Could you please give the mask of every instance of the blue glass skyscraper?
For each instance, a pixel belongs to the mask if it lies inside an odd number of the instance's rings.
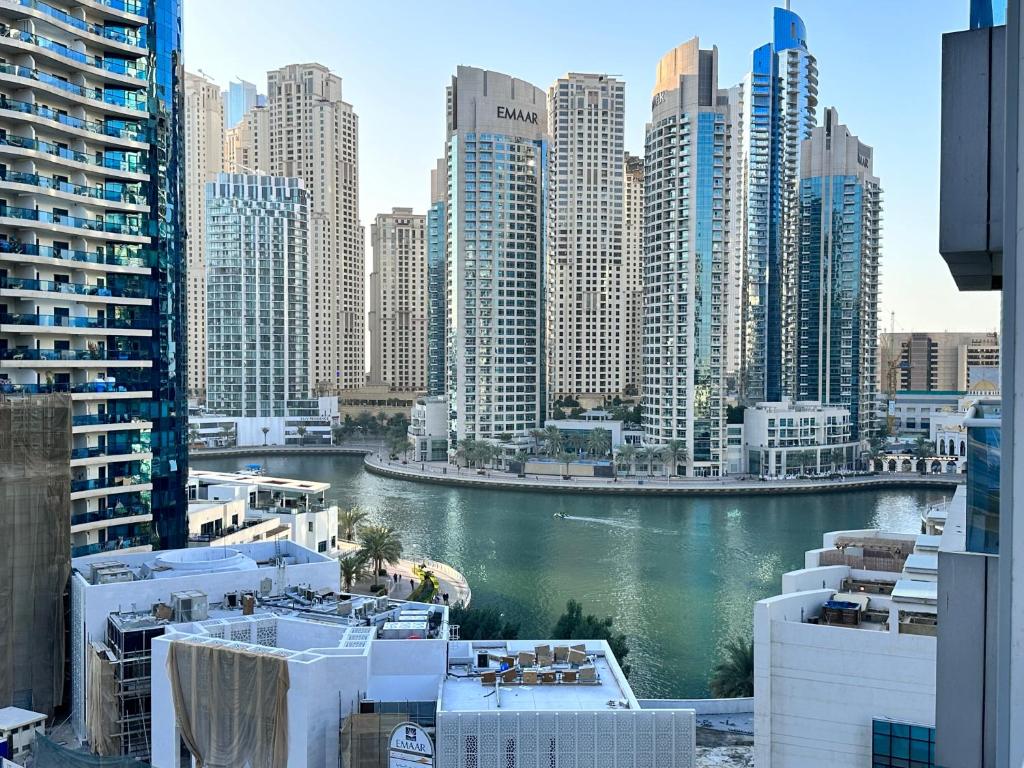
[[[428,280],[428,361],[427,382],[428,394],[432,396],[444,394],[446,389],[445,364],[446,350],[445,338],[446,306],[445,300],[446,284],[446,263],[445,259],[446,237],[445,199],[447,194],[447,170],[443,157],[431,172],[431,205],[427,213],[427,258]]]
[[[773,41],[753,51],[752,69],[740,86],[731,90],[733,162],[739,164],[733,179],[733,216],[742,221],[731,244],[731,267],[741,275],[735,317],[740,339],[738,367],[739,393],[744,401],[779,400],[793,389],[793,371],[786,363],[793,358],[795,319],[792,298],[796,290],[795,275],[799,235],[799,170],[801,143],[814,127],[817,102],[817,63],[807,48],[805,27],[800,17],[787,9],[775,8]]]
[[[851,439],[865,439],[874,432],[876,417],[875,400],[878,387],[877,340],[879,235],[881,214],[880,187],[872,169],[873,150],[859,141],[839,120],[837,110],[827,109],[823,123],[804,144],[800,172],[800,243],[797,276],[799,291],[796,303],[795,397],[800,400],[815,400],[849,407]]]

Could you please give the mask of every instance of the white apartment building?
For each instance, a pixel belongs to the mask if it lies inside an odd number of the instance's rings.
[[[545,165],[549,142],[545,92],[526,82],[498,73],[460,65],[447,92],[448,127],[446,153],[448,173],[447,212],[447,373],[451,415],[450,432],[454,443],[465,438],[492,439],[505,432],[523,432],[540,426],[544,407],[543,344],[544,340],[543,289],[544,246],[548,201]]]
[[[372,269],[370,276],[370,309],[369,314],[370,366],[369,385],[385,385],[400,391],[425,391],[427,387],[428,359],[428,327],[429,311],[426,215],[413,213],[411,208],[396,208],[389,214],[378,214],[371,227]]]
[[[726,281],[727,159],[728,109],[717,88],[717,48],[702,50],[696,37],[667,53],[659,63],[645,145],[644,343],[643,422],[645,442],[656,445],[675,439],[685,443],[687,472],[700,476],[719,476],[726,470],[724,312],[728,294]]]
[[[634,397],[640,394],[643,376],[643,259],[644,217],[644,158],[626,154],[624,160],[622,255],[621,272],[623,283],[620,378],[623,394]]]
[[[342,79],[318,63],[293,64],[268,72],[269,150],[269,172],[275,175],[301,178],[310,199],[310,258],[311,332],[310,382],[318,394],[336,394],[338,390],[351,389],[365,384],[365,305],[364,232],[359,223],[358,166],[358,119],[351,105],[342,99]]]
[[[805,568],[782,575],[782,595],[759,601],[754,607],[755,764],[760,768],[858,768],[869,765],[934,766],[936,679],[936,654],[939,536],[889,533],[873,529],[825,533],[822,548],[806,552]]]
[[[310,398],[310,304],[309,197],[300,179],[260,175],[220,174],[206,186],[207,358],[206,403],[210,409],[231,417],[282,417],[316,409]]]
[[[99,4],[86,0],[68,0],[59,8],[42,3],[0,3],[0,190],[0,392],[23,395],[67,391],[72,398],[71,509],[72,550],[75,554],[119,547],[149,548],[156,530],[166,543],[183,542],[187,532],[181,509],[187,456],[184,441],[185,360],[184,145],[183,88],[156,83],[158,69],[167,77],[180,50],[174,9],[158,24],[146,17],[147,4]]]
[[[595,406],[622,392],[624,385],[620,377],[623,348],[626,279],[623,249],[623,189],[625,86],[619,79],[601,74],[568,73],[549,88],[547,99],[548,129],[551,140],[549,158],[549,219],[547,261],[544,278],[546,297],[546,369],[549,402],[572,395],[586,405]]]
[[[407,431],[409,441],[411,445],[411,456],[413,461],[446,461],[448,454],[448,400],[445,395],[423,397],[417,400],[411,411],[410,425]]]
[[[829,472],[856,468],[860,457],[861,444],[851,437],[850,411],[847,407],[824,404],[814,401],[786,401],[762,402],[745,409],[743,428],[744,458],[742,472],[762,476],[783,476],[788,474]]]
[[[186,219],[189,236],[186,242],[187,281],[188,385],[189,397],[201,401],[205,398],[206,376],[206,341],[205,200],[205,184],[219,173],[224,163],[224,104],[219,86],[204,76],[185,72],[185,149],[186,171]]]
[[[270,163],[269,149],[270,139],[270,113],[267,107],[263,105],[254,107],[248,111],[237,125],[223,132],[223,170],[227,173],[269,173]]]

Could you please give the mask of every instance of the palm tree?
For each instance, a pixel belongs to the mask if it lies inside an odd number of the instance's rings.
[[[544,429],[545,439],[545,451],[548,455],[553,457],[562,450],[563,440],[561,431],[556,426],[549,426]]]
[[[935,443],[920,435],[915,441],[912,452],[917,460],[919,470],[923,475],[926,471],[927,459],[934,456],[936,452]]]
[[[637,455],[637,449],[634,445],[626,444],[622,444],[618,450],[617,457],[619,464],[625,466],[627,476],[632,469],[632,465]]]
[[[359,534],[361,547],[360,554],[373,563],[374,585],[376,588],[379,573],[385,562],[394,566],[399,562],[402,552],[402,544],[395,531],[386,525],[369,525],[361,528]]]
[[[354,541],[356,532],[361,525],[368,519],[368,513],[358,507],[352,507],[340,512],[338,519],[339,530],[341,538],[350,541]]]
[[[225,443],[228,444],[235,441],[232,440],[234,424],[225,424],[220,427],[221,435]]]
[[[558,459],[560,462],[565,464],[565,470],[564,474],[567,475],[569,474],[569,466],[573,460],[577,458],[577,455],[571,452],[566,451],[562,452],[558,455]]]
[[[587,440],[585,436],[578,432],[573,432],[568,436],[567,441],[572,452],[578,457],[583,450]]]
[[[194,424],[190,424],[188,428],[190,446],[193,445],[197,442],[199,434],[199,429],[198,425]]]
[[[846,457],[845,452],[842,448],[838,448],[831,449],[831,461],[833,465],[833,469],[836,470],[840,469],[843,464],[844,466]]]
[[[637,451],[637,460],[639,464],[645,464],[647,469],[648,477],[653,476],[653,464],[656,453],[655,449],[648,447],[640,447]]]
[[[470,436],[460,441],[459,440],[455,454],[456,460],[464,462],[467,467],[471,466],[476,457],[476,440]]]
[[[608,454],[612,447],[611,431],[599,427],[590,431],[586,439],[587,452],[596,457],[602,457]]]
[[[261,428],[264,438],[264,444],[266,447],[267,443],[267,436],[270,430],[269,427],[265,426]]]
[[[686,461],[688,458],[688,453],[686,444],[683,440],[675,439],[671,439],[663,446],[661,450],[663,456],[668,458],[670,465],[667,474],[671,475],[678,474],[678,464],[680,460]]]
[[[754,647],[752,639],[747,638],[733,637],[724,645],[724,657],[715,665],[709,686],[713,696],[719,698],[751,697],[754,693]]]
[[[367,563],[365,558],[359,553],[355,553],[339,558],[340,575],[343,585],[346,592],[351,592],[353,584],[365,575]]]
[[[531,429],[529,432],[530,437],[534,440],[535,449],[538,453],[542,451],[546,438],[546,432],[542,429]]]
[[[297,428],[297,432],[300,441],[300,445],[304,445],[307,429],[304,425],[299,425]]]

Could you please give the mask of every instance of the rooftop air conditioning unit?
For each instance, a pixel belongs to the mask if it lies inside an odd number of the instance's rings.
[[[95,584],[104,584],[130,582],[134,579],[132,571],[126,567],[122,566],[114,566],[95,571]]]
[[[206,594],[197,590],[191,590],[180,592],[172,593],[171,600],[175,622],[184,622],[203,621],[208,618],[208,599]]]
[[[378,596],[376,599],[376,611],[379,612],[383,611],[387,609],[389,600],[386,596]]]

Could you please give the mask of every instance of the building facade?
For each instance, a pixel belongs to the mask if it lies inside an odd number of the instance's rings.
[[[206,362],[205,241],[205,185],[224,166],[224,102],[219,86],[203,76],[190,73],[185,73],[186,220],[189,236],[186,241],[187,283],[188,393],[190,398],[201,400],[205,397]]]
[[[643,371],[643,260],[644,200],[644,158],[626,154],[624,159],[622,256],[621,275],[623,280],[620,378],[623,394],[632,397],[638,396],[642,385]]]
[[[257,106],[248,111],[237,125],[223,132],[223,170],[227,173],[268,173],[270,166],[269,152],[270,134],[270,112],[266,106]]]
[[[875,402],[878,390],[878,304],[881,207],[881,189],[872,169],[872,149],[858,140],[839,119],[835,108],[825,111],[824,124],[814,129],[802,152],[800,170],[800,240],[796,305],[795,391],[798,400],[817,400],[849,408],[852,438],[865,440],[877,431]]]
[[[300,179],[236,174],[221,174],[206,186],[207,317],[208,329],[206,404],[212,411],[234,417],[287,416],[310,397],[309,364],[310,351],[309,242],[309,199]]]
[[[446,200],[447,240],[447,372],[450,403],[450,448],[464,438],[495,439],[498,435],[538,428],[544,416],[543,278],[548,200],[547,185],[548,149],[546,93],[528,83],[503,74],[470,67],[459,67],[447,94],[448,131],[446,153],[448,187]]]
[[[697,37],[669,52],[659,63],[651,117],[645,133],[644,343],[643,422],[646,442],[657,445],[673,440],[684,441],[687,457],[687,474],[718,477],[725,469],[724,365],[722,343],[724,328],[726,226],[728,197],[726,163],[728,107],[722,105],[717,86],[717,48],[700,49]]]
[[[372,264],[370,287],[369,335],[370,339],[370,384],[383,384],[402,391],[425,391],[427,386],[428,364],[428,324],[430,309],[428,285],[427,232],[426,216],[413,213],[411,208],[393,208],[391,214],[378,214],[371,228]]]
[[[879,368],[884,386],[888,386],[888,376],[893,373],[894,391],[966,391],[972,388],[972,371],[977,372],[983,369],[998,369],[1000,365],[1000,346],[998,333],[942,332],[910,332],[906,333],[881,333],[879,348]]]
[[[187,471],[186,418],[184,191],[184,74],[181,68],[181,6],[174,0],[159,0],[99,7],[86,0],[67,3],[73,14],[42,5],[3,5],[0,16],[11,32],[0,39],[9,61],[0,72],[0,154],[5,155],[0,208],[0,390],[11,393],[69,392],[72,399],[71,547],[75,555],[117,547],[183,546],[187,533],[184,492]]]
[[[446,335],[445,331],[446,315],[446,219],[447,173],[444,157],[431,172],[431,204],[426,217],[427,235],[428,307],[428,351],[427,393],[431,396],[440,396],[446,392]]]
[[[225,116],[225,128],[233,128],[238,125],[248,111],[257,105],[260,99],[258,95],[256,85],[244,80],[229,82],[228,90],[223,92],[223,112]]]
[[[763,402],[744,409],[742,434],[744,459],[741,471],[752,475],[775,477],[791,474],[816,474],[824,472],[834,472],[857,468],[860,457],[859,443],[851,434],[852,428],[849,408],[815,402],[794,402],[785,400],[777,402]]]
[[[358,119],[351,105],[342,99],[342,79],[320,64],[294,64],[268,72],[269,148],[269,172],[274,175],[301,178],[310,199],[310,281],[312,323],[310,375],[315,392],[331,394],[365,384],[365,300],[364,231],[359,223],[358,166]]]
[[[556,81],[548,90],[548,130],[550,135],[549,174],[550,210],[545,274],[547,395],[551,401],[571,396],[587,405],[598,405],[622,392],[624,385],[620,378],[623,349],[625,274],[623,268],[623,189],[625,86],[620,80],[601,74],[570,73]]]
[[[734,188],[734,215],[740,224],[739,242],[733,244],[734,264],[744,271],[740,292],[741,349],[740,394],[745,401],[777,400],[793,390],[792,362],[795,352],[795,305],[793,300],[797,287],[796,269],[800,235],[799,173],[802,144],[815,124],[817,97],[817,63],[807,49],[806,30],[801,18],[787,9],[775,8],[773,22],[773,41],[753,51],[751,71],[739,86],[730,92],[736,132],[734,140],[738,187]]]

